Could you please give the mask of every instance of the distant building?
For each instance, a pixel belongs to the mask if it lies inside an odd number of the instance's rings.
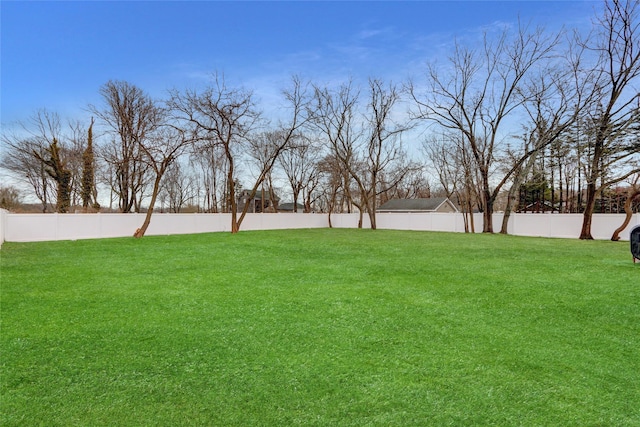
[[[459,212],[455,204],[445,197],[441,197],[437,198],[427,198],[405,199],[392,199],[380,206],[377,210],[378,213],[392,213],[427,212],[450,213],[455,213]]]
[[[281,203],[283,204],[278,204],[278,212],[290,213],[294,212],[294,203]],[[297,209],[296,210],[297,213],[303,213],[305,208],[304,207],[304,206],[298,203],[299,204],[296,204]]]
[[[240,192],[237,197],[237,211],[242,212],[246,204],[249,204],[248,213],[276,212],[278,209],[278,204],[279,198],[276,196],[272,199],[269,191],[257,191],[254,197],[250,198],[251,191],[245,189]]]
[[[550,202],[542,200],[538,200],[525,206],[524,208],[518,209],[517,213],[525,213],[529,212],[536,213],[543,213],[550,212],[555,213],[559,212],[557,203],[554,207]]]

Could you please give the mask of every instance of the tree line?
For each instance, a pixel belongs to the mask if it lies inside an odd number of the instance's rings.
[[[351,80],[336,86],[323,85],[294,76],[282,90],[278,105],[266,112],[251,89],[230,85],[223,74],[213,73],[208,84],[198,89],[170,90],[164,99],[156,99],[128,81],[110,80],[99,89],[101,104],[87,106],[92,117],[88,124],[77,121],[64,125],[56,113],[39,109],[15,131],[1,133],[5,149],[1,167],[27,184],[46,212],[53,204],[58,213],[80,208],[88,212],[100,209],[99,201],[109,200],[109,208],[124,212],[147,212],[145,220],[135,236],[142,237],[158,204],[175,212],[191,204],[203,212],[231,212],[232,232],[238,232],[249,207],[239,197],[276,199],[276,187],[292,196],[294,210],[332,213],[356,211],[369,217],[371,227],[376,229],[376,207],[390,198],[428,197],[432,192],[452,198],[465,214],[465,228],[475,230],[472,211],[483,212],[482,231],[494,232],[492,215],[497,206],[506,213],[499,231],[506,233],[510,212],[525,209],[535,198],[553,211],[583,213],[582,239],[591,239],[591,214],[604,207],[604,198],[624,187],[624,208],[629,214],[640,183],[640,35],[638,1],[605,1],[589,35],[567,30],[556,33],[522,24],[496,32],[487,30],[479,46],[456,42],[445,62],[430,62],[422,75],[399,85],[372,77],[362,86]],[[405,140],[421,138],[421,153],[405,148]],[[15,188],[2,187],[3,200],[17,197]]]

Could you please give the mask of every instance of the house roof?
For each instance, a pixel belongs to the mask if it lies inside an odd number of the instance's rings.
[[[281,210],[293,211],[294,205],[293,203],[282,203],[278,205],[278,209]],[[304,206],[298,203],[297,205],[297,209],[300,213],[301,212],[304,210]]]
[[[269,200],[271,199],[269,191],[266,191],[258,190],[255,195],[253,199],[260,200],[263,198],[263,194],[264,194],[264,198],[265,200]],[[240,192],[240,197],[247,196],[249,196],[252,190],[244,189]],[[274,199],[274,200],[278,201],[279,199],[277,195],[276,195]]]
[[[436,211],[442,205],[446,203],[450,203],[452,207],[456,207],[445,197],[438,197],[434,198],[427,198],[405,199],[394,199],[390,200],[379,207],[377,211]]]

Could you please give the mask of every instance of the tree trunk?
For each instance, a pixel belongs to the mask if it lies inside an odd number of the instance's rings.
[[[508,196],[507,205],[506,205],[502,221],[501,227],[500,234],[508,234],[508,225],[513,208],[513,201],[516,197],[512,197],[511,191],[510,191]]]
[[[590,182],[587,186],[586,202],[583,217],[583,222],[581,232],[579,239],[584,240],[593,240],[591,232],[592,217],[595,206],[596,192],[596,186],[595,182]]]
[[[331,216],[331,214],[335,205],[337,198],[337,190],[336,188],[332,188],[332,192],[331,197],[328,201],[329,204],[328,209],[328,224],[329,228],[333,228]]]
[[[619,234],[627,227],[631,220],[633,215],[632,204],[634,199],[640,196],[640,187],[630,193],[624,205],[624,209],[626,214],[625,218],[621,226],[615,230],[611,238],[612,241],[618,241],[620,238]]]
[[[508,224],[513,208],[516,204],[516,199],[519,195],[520,189],[526,177],[532,169],[537,158],[538,150],[529,157],[525,166],[518,171],[515,175],[513,184],[508,193],[507,205],[505,208],[500,234],[508,234]]]
[[[299,192],[295,191],[293,191],[293,213],[297,213],[297,208],[298,202]]]
[[[492,214],[492,213],[487,207],[483,212],[483,233],[493,233]]]
[[[368,198],[367,202],[365,205],[367,208],[368,213],[370,220],[370,227],[373,231],[377,229],[376,214],[376,196],[375,191],[372,196]],[[375,188],[375,185],[372,187]]]
[[[525,174],[521,172],[517,174],[515,178],[512,186],[509,190],[507,198],[507,204],[505,208],[504,215],[502,221],[501,227],[500,234],[508,234],[508,225],[511,213],[516,204],[517,204],[516,199],[519,195],[520,190]]]
[[[70,207],[70,194],[71,176],[71,172],[65,169],[60,171],[58,180],[57,201],[57,212],[64,213],[68,212]]]
[[[152,214],[159,190],[159,187],[162,176],[161,172],[159,175],[158,173],[154,182],[154,186],[151,201],[142,226],[136,230],[133,236],[136,238],[142,238],[145,234],[148,227],[150,223]]]
[[[465,232],[469,233],[467,232],[475,233],[475,221],[473,209],[473,204],[471,200],[471,192],[469,188],[468,189],[467,187],[466,192],[467,193],[465,202],[466,206],[466,210],[468,217],[469,229],[465,228]]]
[[[483,215],[483,233],[493,233],[493,223],[492,219],[493,209],[493,205],[494,201],[490,194],[487,186],[483,191],[484,206]]]
[[[373,230],[377,229],[376,219],[376,215],[375,210],[369,212],[369,216],[371,224],[371,229]]]
[[[231,233],[234,234],[238,233],[239,229],[239,225],[237,222],[237,210],[235,196],[235,184],[233,178],[233,160],[230,154],[227,156],[229,163],[228,175],[227,177],[229,188],[229,194],[228,194],[230,206],[231,216]]]
[[[303,212],[306,213],[311,213],[311,194],[309,193],[304,199],[304,208]]]
[[[490,190],[489,174],[488,167],[481,167],[480,171],[480,175],[482,184],[482,189],[481,191],[483,208],[483,233],[493,233],[493,223],[492,219],[494,198],[492,196]]]
[[[467,212],[466,201],[463,202],[465,203],[460,203],[462,210],[463,221],[465,233],[468,233],[470,228],[469,222],[469,218]],[[460,197],[458,197],[458,201],[460,201]]]

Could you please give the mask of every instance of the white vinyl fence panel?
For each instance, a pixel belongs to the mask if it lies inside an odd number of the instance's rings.
[[[135,231],[144,222],[144,214],[15,214],[0,210],[0,241],[22,242],[123,237],[133,236]],[[512,214],[508,228],[509,234],[527,236],[577,238],[581,230],[582,214]],[[165,235],[216,232],[230,232],[231,214],[166,214],[154,213],[146,235]],[[380,213],[376,216],[378,229],[464,232],[464,219],[461,213]],[[256,230],[310,228],[325,228],[329,226],[329,219],[327,214],[278,213],[274,214],[247,214],[241,226],[241,230]],[[592,234],[595,239],[610,239],[613,232],[624,220],[624,214],[593,214]],[[359,215],[355,214],[331,214],[331,225],[336,228],[357,228]],[[630,230],[636,225],[640,225],[640,214],[635,214],[630,224],[621,234],[621,240],[629,240]],[[475,232],[482,232],[482,214],[474,214]],[[494,231],[499,231],[503,214],[494,214]],[[368,216],[363,215],[363,228],[370,228]]]
[[[6,220],[6,217],[8,213],[9,212],[3,209],[0,209],[0,249],[2,246],[2,244],[5,240]]]

